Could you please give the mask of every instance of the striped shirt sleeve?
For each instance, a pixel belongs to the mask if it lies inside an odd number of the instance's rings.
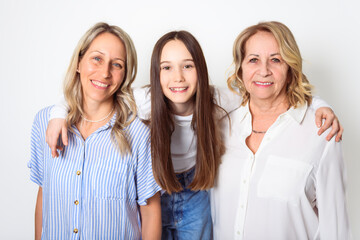
[[[42,122],[47,121],[46,117],[47,113],[48,112],[44,110],[40,110],[35,117],[32,127],[31,136],[31,152],[30,159],[28,163],[28,167],[30,168],[30,177],[31,181],[32,181],[42,187],[43,187],[43,165],[44,167],[43,160],[43,142],[45,142],[41,139],[44,138],[44,134],[42,132],[43,129],[41,128]]]
[[[149,129],[143,125],[143,130],[141,136],[137,135],[140,140],[139,145],[137,149],[137,167],[136,171],[137,193],[138,198],[137,201],[139,205],[147,205],[147,200],[156,194],[161,189],[155,181],[152,169],[151,153],[150,138]],[[142,125],[144,124],[139,121]]]

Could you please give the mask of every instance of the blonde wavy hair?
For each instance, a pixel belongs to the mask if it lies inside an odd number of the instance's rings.
[[[92,27],[83,35],[75,49],[71,59],[70,64],[66,73],[64,81],[64,95],[66,100],[69,105],[69,112],[66,119],[68,128],[71,130],[71,126],[79,122],[84,113],[83,106],[83,99],[82,88],[80,80],[80,75],[77,71],[79,63],[95,38],[103,33],[110,33],[118,37],[124,44],[126,51],[126,59],[124,80],[114,96],[114,108],[117,113],[115,123],[112,129],[112,136],[122,154],[129,153],[131,151],[127,134],[124,129],[136,118],[136,104],[132,92],[131,85],[136,76],[137,70],[137,54],[133,42],[127,33],[117,26],[112,26],[106,23],[101,22],[96,24]]]
[[[287,98],[291,106],[296,108],[298,105],[302,105],[306,103],[311,104],[312,98],[312,92],[311,94],[312,86],[302,71],[302,58],[297,44],[293,35],[287,26],[279,22],[273,21],[268,22],[260,22],[259,24],[248,27],[239,34],[234,43],[233,50],[233,64],[235,69],[233,74],[227,80],[228,87],[234,92],[242,96],[242,105],[244,106],[249,100],[250,96],[245,87],[242,77],[242,70],[241,65],[246,53],[245,51],[246,43],[252,36],[261,31],[272,33],[276,40],[279,46],[281,56],[289,67],[288,74],[288,83],[286,89]]]

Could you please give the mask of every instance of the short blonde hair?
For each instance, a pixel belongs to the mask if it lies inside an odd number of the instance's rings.
[[[270,22],[260,22],[259,24],[248,27],[239,34],[234,43],[233,50],[233,63],[235,70],[233,74],[228,78],[227,83],[230,90],[239,94],[242,96],[242,105],[245,105],[249,100],[250,95],[246,90],[242,77],[242,70],[241,65],[246,53],[245,52],[246,42],[254,35],[258,32],[261,31],[272,33],[276,40],[279,46],[281,56],[289,67],[288,76],[289,81],[286,89],[287,96],[290,106],[297,107],[298,104],[302,105],[306,103],[311,104],[312,99],[312,95],[311,93],[312,87],[308,80],[302,71],[302,58],[297,44],[293,35],[287,26],[279,22],[272,21]]]
[[[80,75],[77,71],[79,63],[95,38],[103,33],[111,33],[120,39],[124,44],[126,51],[125,78],[122,84],[114,95],[114,104],[117,115],[115,123],[112,130],[112,135],[118,146],[121,153],[130,153],[130,146],[128,141],[126,132],[123,130],[135,119],[136,113],[136,107],[132,92],[131,85],[136,76],[137,70],[137,54],[133,42],[127,33],[117,26],[112,26],[106,23],[101,22],[96,24],[92,27],[83,35],[75,49],[70,62],[64,81],[64,95],[66,100],[69,105],[69,112],[67,118],[66,118],[69,129],[71,129],[71,125],[75,124],[79,121],[83,112],[83,103],[82,88],[80,80]]]

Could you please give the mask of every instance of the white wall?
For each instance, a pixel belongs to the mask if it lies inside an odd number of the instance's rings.
[[[360,128],[360,111],[358,105],[360,98],[359,88],[360,54],[359,42],[360,36],[360,20],[357,0],[304,0],[295,2],[290,0],[226,1],[195,0],[171,1],[123,1],[119,0],[105,1],[56,1],[26,0],[10,1],[0,0],[0,107],[1,112],[0,123],[1,132],[0,143],[0,182],[1,186],[0,209],[0,239],[31,239],[33,235],[33,218],[37,187],[29,179],[29,171],[26,166],[30,154],[29,150],[30,130],[35,113],[43,107],[55,103],[61,93],[62,79],[73,50],[80,37],[90,26],[99,21],[106,21],[120,26],[132,36],[138,52],[139,64],[139,72],[135,85],[139,86],[148,83],[150,56],[154,42],[167,31],[183,29],[190,31],[197,37],[204,50],[213,84],[225,86],[226,71],[231,64],[232,43],[241,30],[262,20],[279,20],[291,28],[297,40],[303,55],[305,73],[316,88],[316,93],[332,105],[345,128],[343,147],[348,170],[348,199],[350,216],[354,238],[360,240],[360,190],[359,186],[360,154],[359,138]]]

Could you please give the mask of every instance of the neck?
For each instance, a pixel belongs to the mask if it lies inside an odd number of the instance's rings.
[[[250,99],[249,106],[251,112],[253,116],[263,116],[270,115],[274,116],[274,115],[278,116],[288,110],[290,105],[285,94],[284,96],[276,98],[276,99],[271,101],[267,100]]]
[[[99,104],[98,102],[91,101],[85,101],[84,99],[83,110],[84,108],[84,113],[81,118],[77,125],[76,125],[80,132],[80,133],[84,139],[84,140],[100,127],[106,124],[113,114],[114,110],[113,109],[114,106],[112,101],[110,102],[111,101],[104,103]]]
[[[172,113],[176,115],[183,116],[188,116],[192,114],[193,114],[194,103],[184,104],[175,104],[171,103],[170,105]]]
[[[114,108],[114,105],[112,100],[107,102],[100,103],[93,101],[88,101],[84,100],[83,104],[83,108],[84,112],[83,117],[84,117],[89,120],[93,120],[96,121],[103,118],[107,115],[108,115],[110,111]]]

